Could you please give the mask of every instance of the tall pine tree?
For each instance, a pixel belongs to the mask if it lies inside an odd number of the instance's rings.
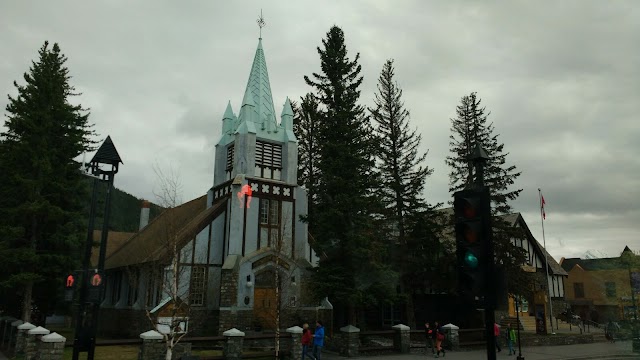
[[[415,327],[415,320],[413,302],[413,295],[416,268],[412,264],[420,264],[424,252],[415,252],[421,245],[417,239],[411,239],[410,230],[415,227],[415,222],[424,222],[435,209],[428,206],[423,197],[426,178],[432,174],[432,169],[423,164],[428,153],[419,153],[421,137],[409,124],[409,111],[405,108],[402,99],[402,90],[395,81],[393,60],[387,60],[378,79],[377,92],[374,99],[375,107],[369,109],[372,117],[376,124],[375,128],[378,142],[377,165],[381,178],[380,199],[384,205],[386,218],[391,228],[389,239],[395,239],[399,245],[394,253],[396,265],[401,271],[401,293],[405,295],[405,316],[410,327]],[[421,241],[427,241],[427,236],[421,237]]]
[[[0,172],[3,176],[0,192],[0,261],[3,265],[0,282],[5,294],[12,290],[21,296],[23,321],[29,321],[33,304],[41,311],[47,311],[48,300],[55,299],[64,273],[72,269],[80,257],[80,250],[85,234],[81,211],[87,199],[86,184],[79,170],[79,164],[72,159],[89,149],[93,143],[88,139],[92,134],[88,120],[89,113],[79,105],[72,105],[68,98],[78,95],[70,84],[69,70],[65,66],[66,58],[56,43],[51,48],[47,41],[39,50],[39,58],[24,75],[25,86],[14,82],[18,97],[9,96],[5,125],[7,130],[0,135]]]
[[[318,153],[319,157],[318,168],[319,172],[317,206],[311,222],[314,226],[317,252],[327,255],[322,258],[314,279],[316,293],[321,296],[328,296],[338,304],[338,308],[348,310],[348,318],[342,318],[352,323],[356,320],[356,306],[369,302],[372,287],[379,289],[381,280],[386,278],[386,248],[381,242],[375,227],[373,216],[378,211],[376,199],[371,193],[378,186],[374,163],[375,138],[364,108],[358,102],[360,95],[359,88],[363,80],[357,54],[354,60],[348,59],[343,30],[333,25],[322,42],[323,48],[318,47],[321,63],[322,74],[314,73],[312,78],[305,76],[305,81],[315,89],[315,96],[322,105],[317,128]]]
[[[317,201],[318,187],[319,179],[320,175],[318,167],[320,158],[318,136],[317,129],[319,125],[319,117],[320,113],[318,100],[310,92],[301,98],[300,106],[292,104],[294,111],[294,132],[298,141],[298,184],[302,186],[307,190],[308,198],[308,208],[307,221],[314,219],[314,212]],[[314,224],[309,222],[309,232],[314,233]]]
[[[504,268],[509,276],[509,290],[513,293],[524,294],[528,292],[527,276],[519,265],[525,262],[525,255],[522,249],[512,244],[512,239],[524,236],[521,230],[514,228],[512,224],[505,222],[501,216],[512,212],[512,208],[509,202],[516,199],[522,190],[512,188],[520,174],[517,170],[515,165],[506,165],[506,158],[508,154],[504,152],[504,144],[499,142],[492,123],[487,122],[488,114],[474,91],[470,95],[462,97],[460,103],[456,108],[456,118],[451,119],[450,151],[453,155],[446,157],[446,163],[450,166],[451,170],[449,177],[449,189],[451,193],[465,188],[472,183],[475,177],[474,168],[469,160],[469,156],[478,143],[484,148],[489,158],[484,167],[484,182],[490,189],[494,243],[495,252],[498,259],[498,265]]]

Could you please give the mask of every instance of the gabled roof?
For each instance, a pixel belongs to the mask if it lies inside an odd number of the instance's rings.
[[[129,239],[133,237],[136,233],[123,232],[109,231],[108,233],[106,253],[104,258],[107,258],[126,243]],[[92,248],[91,259],[91,266],[97,267],[99,258],[100,245],[102,230],[94,230],[93,235],[94,247]]]
[[[524,230],[528,240],[533,246],[535,253],[543,259],[547,258],[550,272],[555,275],[567,276],[568,274],[535,238],[532,234],[520,213],[511,213],[509,214],[505,214],[500,216],[504,221],[513,226],[519,226]],[[444,239],[455,242],[455,234],[453,226],[445,228],[447,229],[445,234],[443,234]],[[440,212],[453,222],[453,216],[454,212],[452,207],[448,207],[437,210]]]
[[[550,272],[555,275],[568,276],[568,274],[558,263],[537,240],[532,234],[526,223],[520,213],[514,213],[512,214],[508,214],[503,216],[504,219],[515,226],[517,224],[525,230],[527,238],[534,248],[535,253],[541,257],[542,260],[547,259],[548,264]]]
[[[105,265],[106,269],[116,268],[158,260],[167,246],[169,239],[174,236],[202,212],[206,211],[206,195],[204,195],[174,208],[165,210],[151,221],[147,226],[137,233],[119,248],[106,258]]]

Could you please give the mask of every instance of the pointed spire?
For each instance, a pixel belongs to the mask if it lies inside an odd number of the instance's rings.
[[[287,97],[285,101],[281,115],[281,126],[285,132],[284,138],[286,141],[290,141],[294,142],[297,141],[295,135],[293,131],[293,121],[294,113],[291,104],[290,99]]]
[[[287,97],[285,102],[283,108],[281,115],[281,126],[286,130],[292,130],[293,128],[293,117],[294,115],[292,107],[289,98]]]
[[[233,131],[235,127],[235,123],[236,117],[233,112],[231,106],[230,101],[229,101],[226,109],[223,116],[223,124],[222,131],[223,135],[228,134],[230,135]]]
[[[276,120],[271,89],[268,74],[267,67],[261,40],[260,39],[258,44],[244,96],[239,116],[240,122],[251,121],[263,128],[269,131],[275,129],[277,125]],[[253,105],[253,114],[249,114],[250,110],[245,108],[245,105]]]
[[[283,109],[281,116],[287,115],[294,116],[293,110],[291,104],[290,99],[287,97],[284,104]]]
[[[224,114],[223,116],[223,120],[229,119],[230,120],[236,119],[235,118],[235,116],[232,110],[231,104],[230,101],[229,101]]]

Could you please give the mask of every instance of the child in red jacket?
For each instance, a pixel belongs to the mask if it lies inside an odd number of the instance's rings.
[[[306,356],[314,360],[316,359],[312,356],[310,351],[309,350],[310,345],[311,347],[312,336],[311,332],[308,327],[307,323],[306,322],[303,326],[302,339],[301,338],[302,350],[302,359],[304,360]]]

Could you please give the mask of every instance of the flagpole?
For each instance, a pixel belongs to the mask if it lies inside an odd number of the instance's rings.
[[[548,256],[548,252],[546,249],[546,242],[544,228],[544,224],[543,199],[540,188],[538,188],[539,193],[540,211],[542,229],[543,241],[544,252],[545,256],[545,260],[546,278],[549,301],[550,311],[549,315],[551,331],[552,335],[555,335],[555,332],[553,330],[553,309],[551,291],[551,287],[554,284],[551,280],[551,286],[549,284],[549,275]]]

